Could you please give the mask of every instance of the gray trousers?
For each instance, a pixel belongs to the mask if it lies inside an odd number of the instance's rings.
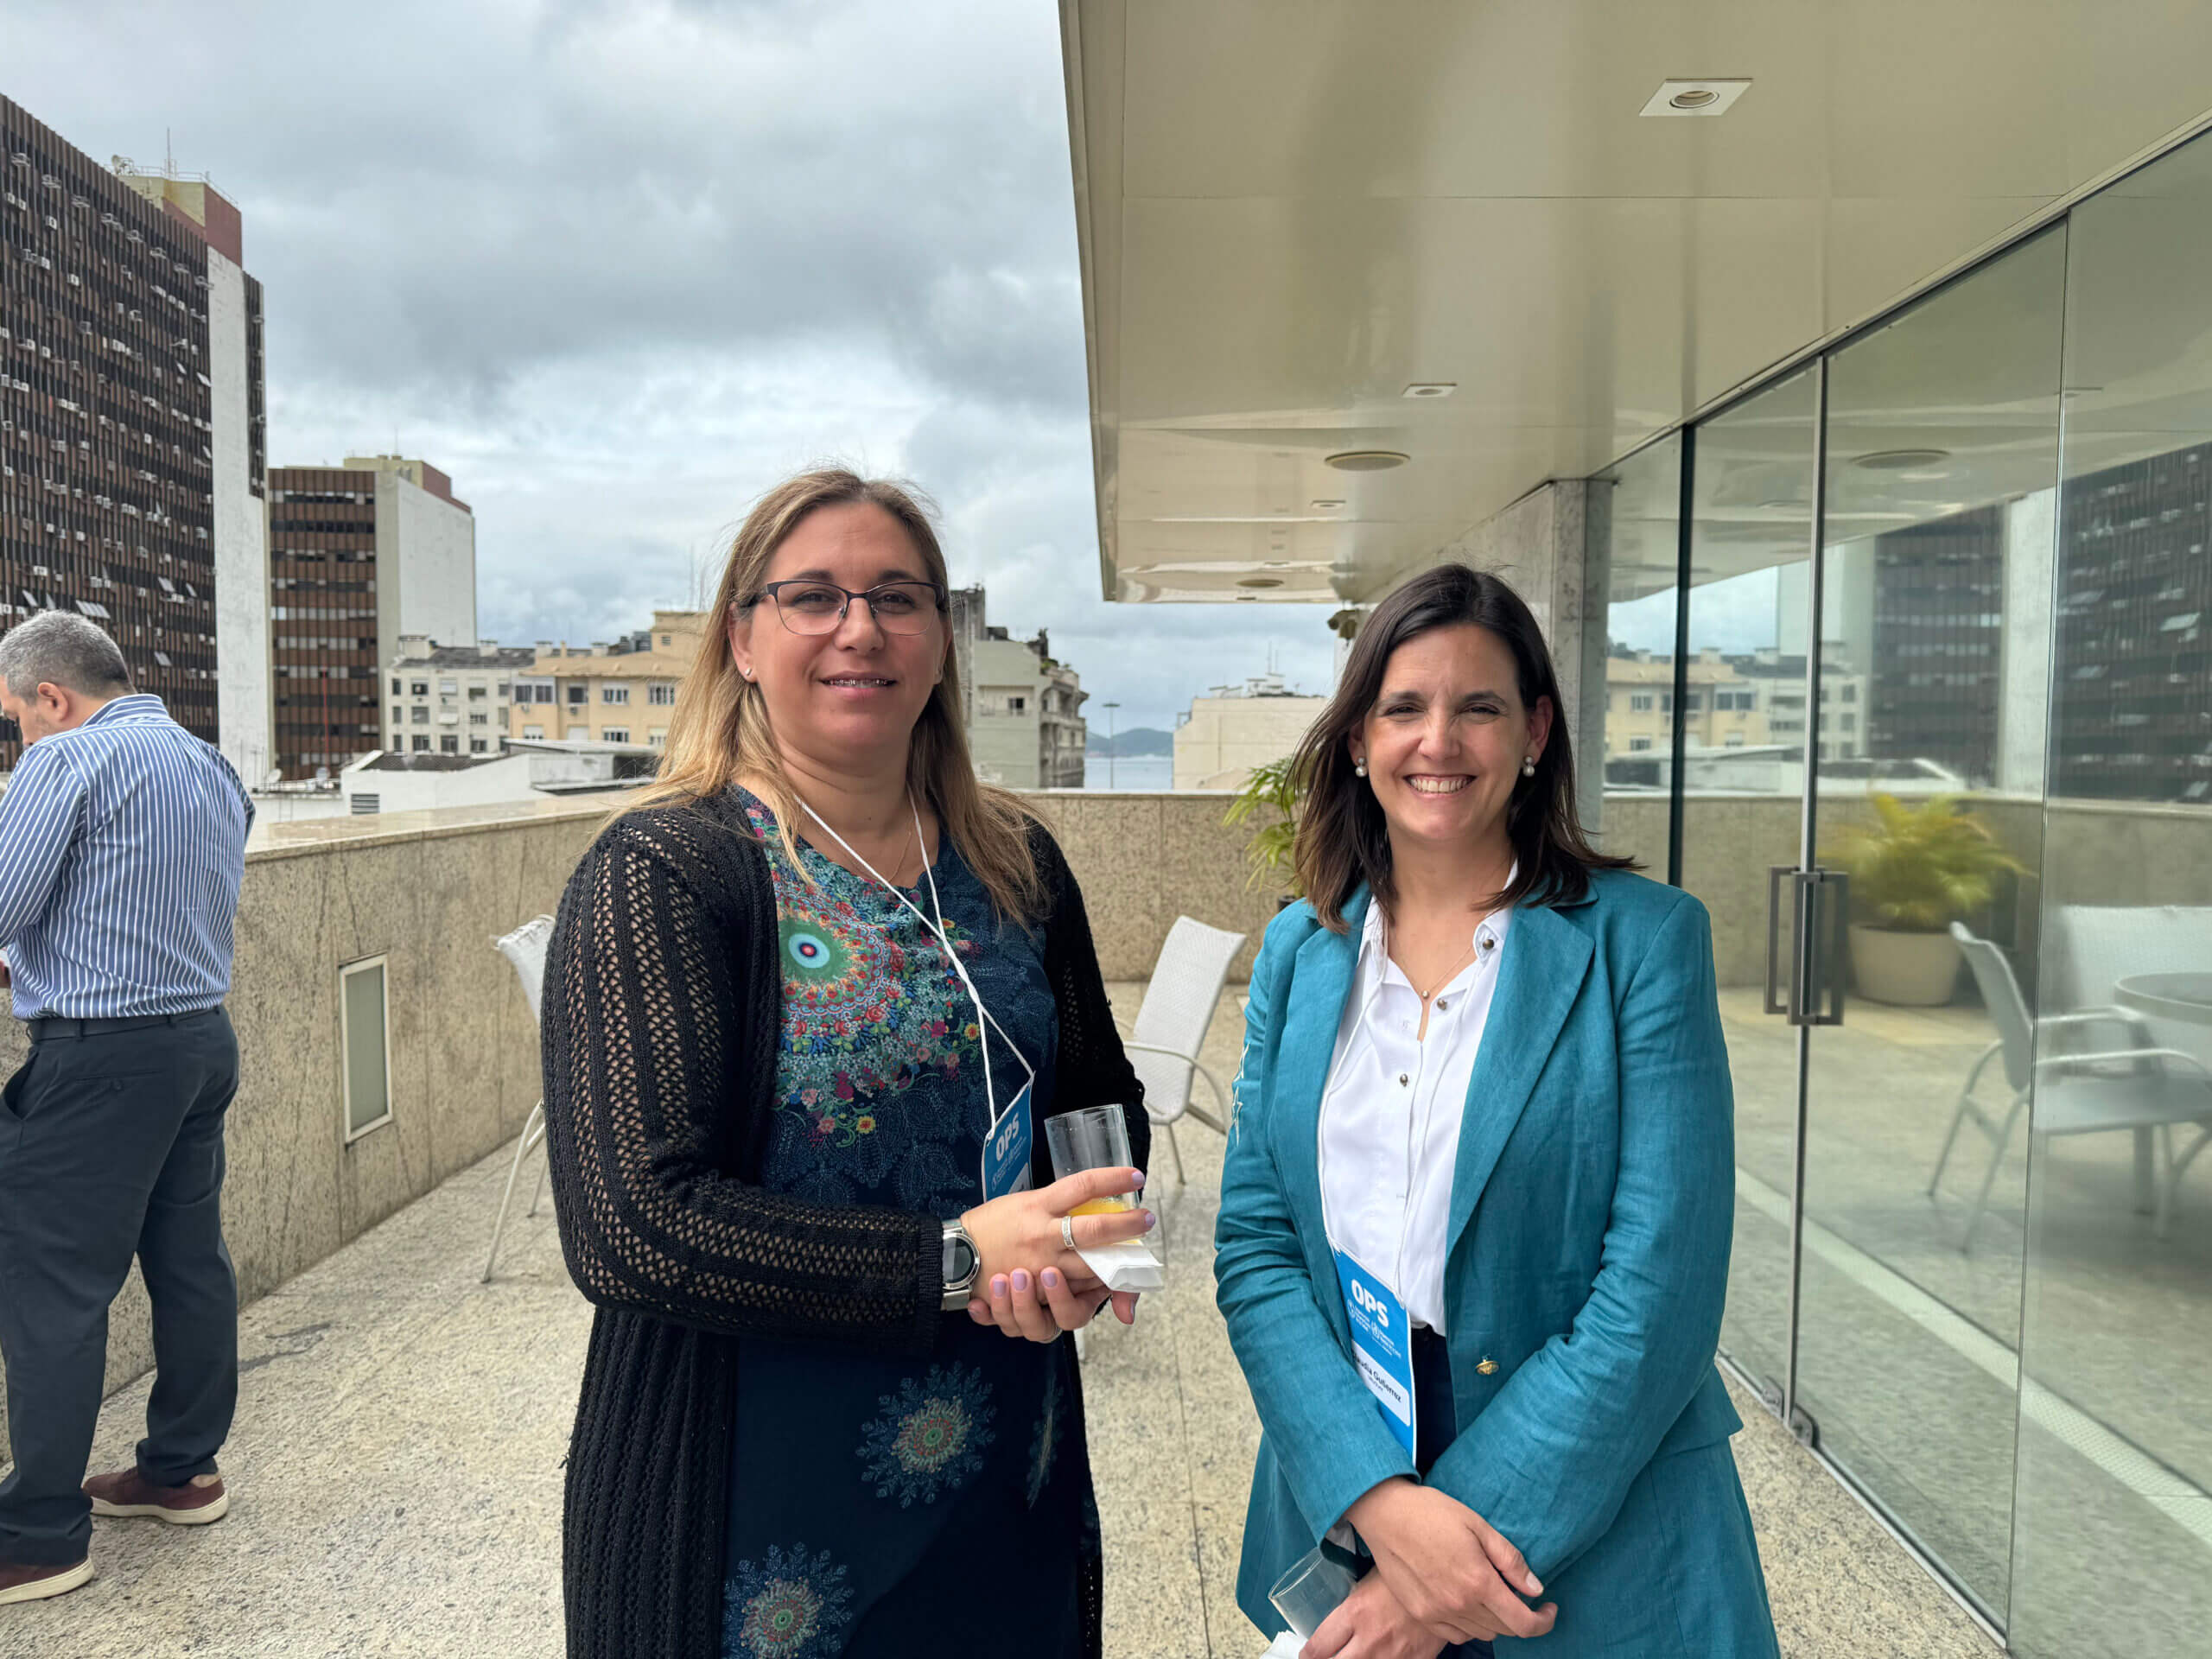
[[[229,1433],[237,1393],[237,1283],[219,1223],[226,1113],[238,1087],[238,1048],[228,1017],[219,1007],[127,1031],[43,1037],[0,1096],[0,1357],[4,1357],[14,1469],[0,1484],[0,1563],[68,1564],[85,1558],[91,1532],[89,1501],[81,1492],[104,1390],[109,1308],[137,1255],[150,1299],[156,1373],[137,1465],[147,1481],[171,1487],[216,1469],[216,1453]]]

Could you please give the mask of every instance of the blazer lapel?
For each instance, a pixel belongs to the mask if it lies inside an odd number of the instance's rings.
[[[1354,982],[1369,893],[1363,886],[1345,906],[1346,933],[1318,930],[1300,947],[1286,1007],[1279,1012],[1282,1038],[1275,1061],[1272,1109],[1283,1154],[1280,1162],[1308,1268],[1340,1340],[1348,1340],[1333,1256],[1327,1242],[1318,1164],[1318,1122],[1343,1010]]]
[[[1465,1229],[1570,1013],[1587,973],[1594,950],[1587,935],[1553,908],[1532,906],[1515,912],[1497,989],[1470,1084],[1455,1166],[1447,1235],[1447,1255]]]

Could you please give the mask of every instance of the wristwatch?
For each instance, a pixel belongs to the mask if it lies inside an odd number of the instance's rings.
[[[980,1257],[972,1238],[957,1218],[943,1223],[943,1312],[963,1312],[972,1297],[980,1267]]]

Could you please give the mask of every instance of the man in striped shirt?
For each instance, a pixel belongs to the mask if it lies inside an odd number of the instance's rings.
[[[138,1516],[187,1524],[218,1520],[228,1505],[215,1459],[232,1423],[237,1376],[237,1286],[219,1224],[226,1113],[238,1085],[238,1044],[224,1009],[251,802],[227,761],[169,718],[158,698],[135,693],[115,642],[83,616],[48,611],[0,636],[0,712],[18,723],[27,746],[0,802],[0,973],[30,1034],[30,1056],[0,1093],[0,1356],[6,1366],[14,1469],[0,1484],[0,1605],[60,1594],[91,1580],[91,1515]],[[136,1255],[150,1297],[156,1374],[133,1468],[85,1478],[103,1390],[107,1313]]]

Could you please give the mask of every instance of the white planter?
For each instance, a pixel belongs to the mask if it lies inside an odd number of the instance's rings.
[[[1930,1007],[1948,1004],[1953,999],[1962,957],[1956,944],[1947,932],[1899,931],[1853,924],[1848,930],[1850,950],[1857,991],[1868,1000],[1897,1006]]]

